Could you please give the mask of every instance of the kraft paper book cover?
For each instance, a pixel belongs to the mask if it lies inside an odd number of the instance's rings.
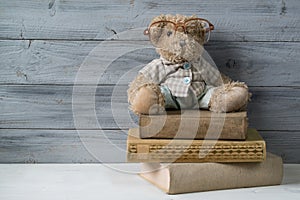
[[[214,140],[198,140],[168,139],[143,139],[139,138],[139,128],[132,128],[134,129],[129,129],[127,141],[127,161],[130,162],[260,162],[264,160],[266,155],[266,145],[263,139],[255,129],[248,129],[248,138],[244,141],[236,141]]]
[[[214,190],[239,188],[263,186],[276,185],[281,184],[283,173],[283,166],[281,157],[268,153],[266,160],[260,163],[173,163],[169,165],[157,163],[142,163],[142,172],[140,175],[145,179],[169,194],[173,194],[193,192],[209,191]]]
[[[177,138],[180,139],[213,139],[236,140],[245,140],[247,136],[248,121],[247,116],[247,112],[221,113],[214,113],[210,111],[202,110],[183,110],[179,111],[168,111],[163,115],[139,115],[139,120],[140,138],[167,139]],[[213,134],[207,134],[208,130]]]

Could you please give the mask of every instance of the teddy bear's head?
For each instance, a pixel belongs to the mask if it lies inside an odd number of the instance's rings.
[[[151,22],[149,26],[145,31],[144,34],[149,36],[150,40],[155,47],[158,53],[164,58],[172,62],[177,63],[188,61],[191,61],[199,57],[203,49],[203,45],[206,41],[206,38],[210,31],[214,28],[212,24],[206,20],[197,17],[193,15],[189,17],[181,15],[161,15],[154,18]]]

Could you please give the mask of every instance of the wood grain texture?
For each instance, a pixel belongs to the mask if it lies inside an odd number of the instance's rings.
[[[248,112],[250,127],[255,127],[260,130],[295,130],[300,131],[299,120],[300,115],[299,111],[300,101],[299,87],[291,88],[281,87],[267,88],[263,88],[258,87],[254,88],[249,88],[252,93],[252,97],[248,107]]]
[[[105,42],[71,41],[18,41],[2,40],[0,43],[0,84],[76,84],[75,79],[80,68],[88,78],[79,82],[82,84],[89,84],[91,79],[93,80],[99,78],[98,84],[115,84],[122,80],[126,84],[134,78],[138,70],[155,58],[159,57],[148,42],[118,41]],[[299,78],[300,70],[299,66],[300,60],[300,44],[292,42],[289,43],[277,42],[212,42],[207,44],[206,48],[209,53],[221,71],[236,80],[244,81],[251,86],[300,86],[300,82]],[[85,65],[95,66],[88,68]]]
[[[123,85],[118,87],[108,86],[99,86],[94,95],[89,86],[78,86],[79,93],[72,96],[73,88],[72,86],[59,86],[37,85],[8,85],[0,87],[0,103],[2,111],[0,117],[0,126],[3,128],[28,128],[73,129],[76,127],[86,129],[98,129],[102,128],[107,129],[126,128],[134,126],[134,124],[131,120],[128,108],[126,91],[127,87]],[[79,121],[75,127],[73,115],[78,114],[82,121]],[[97,117],[96,122],[94,116],[94,102]],[[78,98],[78,102],[76,104],[72,105],[72,100],[77,101]],[[77,105],[78,109],[72,109],[72,107]],[[113,116],[113,109],[115,112],[115,119]],[[91,102],[95,96],[95,100]]]
[[[114,0],[110,1],[98,0],[74,0],[70,1],[50,0],[12,0],[0,2],[0,156],[0,162],[96,162],[97,160],[87,152],[75,136],[74,129],[112,129],[107,131],[113,135],[115,140],[124,145],[122,136],[114,133],[116,129],[127,129],[137,126],[137,118],[127,111],[126,85],[136,74],[139,68],[158,56],[142,32],[153,17],[167,11],[172,14],[179,13],[187,15],[195,14],[210,20],[216,27],[206,48],[222,72],[237,80],[244,81],[249,85],[253,96],[249,109],[250,126],[262,130],[266,130],[266,139],[271,142],[266,148],[283,156],[285,162],[299,162],[299,141],[300,119],[299,108],[300,92],[299,69],[300,57],[299,53],[300,31],[300,5],[298,0],[236,0],[200,1],[196,0],[180,1],[160,1],[150,0],[132,1]],[[82,118],[74,123],[72,108],[72,93],[74,84],[79,84],[77,108]],[[114,155],[109,146],[100,139],[95,139],[96,130],[89,130],[86,137],[88,141],[95,141],[102,145],[101,151]],[[99,84],[94,100],[88,97],[92,95],[92,87],[95,83]],[[97,119],[93,116],[92,102],[96,102],[95,107]],[[125,160],[125,152],[123,156],[116,154],[116,160]],[[83,78],[78,81],[79,69]],[[105,157],[105,161],[112,161],[109,157]],[[12,134],[12,140],[5,134]],[[122,87],[113,87],[121,83]]]
[[[0,129],[0,163],[92,163],[101,161],[102,162],[125,162],[126,154],[126,144],[127,130],[105,130],[103,135],[95,130],[83,130],[79,133],[75,130],[48,130],[26,129]],[[267,146],[267,150],[281,156],[285,163],[299,163],[300,141],[300,136],[299,132],[287,131],[260,131],[260,133],[266,141]],[[101,156],[94,152],[104,152]]]
[[[299,5],[297,0],[271,0],[267,1],[253,0],[238,0],[230,1],[226,0],[212,1],[199,1],[195,0],[183,1],[157,1],[153,0],[133,1],[127,1],[115,0],[111,1],[81,0],[68,1],[28,0],[12,0],[10,1],[2,1],[0,5],[1,10],[0,19],[0,37],[12,39],[60,39],[75,40],[104,39],[112,36],[118,39],[118,33],[134,28],[147,26],[149,22],[153,17],[162,13],[182,14],[189,15],[195,14],[201,17],[209,19],[216,27],[212,40],[231,41],[299,41]]]
[[[283,159],[284,162],[296,163],[300,163],[300,159],[299,155],[300,151],[300,131],[260,131],[260,132],[262,136],[266,141],[267,145],[267,151],[270,152],[277,154],[275,155],[280,155]]]
[[[107,130],[102,134],[95,130],[81,130],[79,134],[76,130],[34,130],[28,129],[24,130],[16,129],[0,129],[0,163],[83,163],[106,162],[125,162],[126,154],[126,132],[118,131],[113,131]],[[97,153],[101,151],[101,155]]]
[[[130,114],[128,110],[127,97],[126,92],[127,86],[98,86],[95,95],[95,99],[93,99],[93,94],[89,86],[80,86],[77,95],[72,96],[73,86],[68,86],[27,85],[8,85],[0,87],[0,104],[1,108],[0,121],[1,128],[34,128],[71,129],[75,128],[73,115],[81,117],[77,122],[76,127],[82,129],[94,129],[105,128],[103,129],[130,128],[136,126],[136,117]],[[249,105],[249,126],[254,127],[259,130],[300,130],[300,117],[299,113],[300,101],[300,88],[272,87],[253,87],[249,89],[253,94],[252,100]],[[74,106],[79,109],[72,109],[72,100],[78,100]],[[93,108],[94,102],[97,118],[94,117],[94,110]]]
[[[79,86],[80,94],[72,96],[73,86],[49,86],[45,85],[39,86],[35,85],[27,86],[21,85],[19,86],[11,85],[9,86],[1,87],[0,91],[1,105],[2,111],[0,119],[0,124],[2,128],[41,128],[72,129],[76,127],[79,128],[92,129],[109,128],[113,129],[118,128],[126,128],[134,126],[128,118],[129,115],[126,92],[126,86],[123,86],[114,88],[111,86],[100,86],[95,93],[95,101],[91,103],[90,101],[94,96],[90,90],[91,87]],[[73,111],[77,113],[81,118],[82,121],[77,123],[75,127],[73,116]],[[79,99],[78,105],[78,109],[72,111],[72,99]],[[114,120],[112,111],[111,102],[115,102],[113,107],[118,114]],[[97,118],[95,122],[93,106],[96,103],[95,107]],[[111,97],[114,90],[121,90],[118,92],[111,98]]]

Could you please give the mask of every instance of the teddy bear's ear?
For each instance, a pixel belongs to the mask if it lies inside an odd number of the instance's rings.
[[[198,18],[198,16],[194,14],[188,18],[191,19]]]
[[[151,30],[149,30],[152,25],[157,25],[161,24],[156,22],[158,22],[166,20],[166,15],[162,14],[161,15],[154,17],[151,21],[148,27],[148,29],[147,27],[144,31],[144,35],[149,35],[150,31]]]
[[[163,21],[166,20],[166,15],[162,14],[158,16],[157,16],[152,19],[150,24],[152,24],[159,21]]]

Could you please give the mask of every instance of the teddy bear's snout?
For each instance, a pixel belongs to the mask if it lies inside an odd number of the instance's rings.
[[[187,44],[186,43],[185,40],[180,40],[179,43],[180,46],[183,47]]]

